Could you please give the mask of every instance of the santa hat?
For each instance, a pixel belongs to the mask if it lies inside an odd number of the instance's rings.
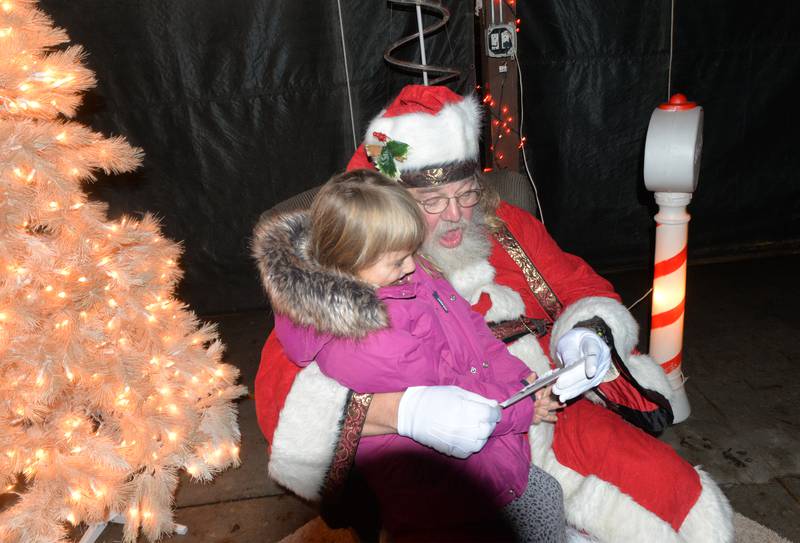
[[[437,185],[462,180],[475,174],[478,170],[479,147],[478,140],[480,132],[481,112],[477,98],[470,96],[463,97],[442,86],[409,85],[405,87],[390,105],[371,121],[366,131],[366,136],[347,166],[348,170],[362,168],[377,169],[407,187],[419,187]]]

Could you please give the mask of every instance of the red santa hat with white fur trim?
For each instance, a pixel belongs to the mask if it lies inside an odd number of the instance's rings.
[[[385,110],[372,120],[367,129],[365,138],[348,164],[347,170],[362,168],[376,169],[407,187],[434,186],[465,179],[476,174],[479,168],[479,149],[478,142],[481,124],[481,110],[477,98],[473,96],[463,97],[442,86],[407,85]]]

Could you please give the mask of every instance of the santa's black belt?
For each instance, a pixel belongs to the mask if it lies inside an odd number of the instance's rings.
[[[523,316],[517,319],[487,323],[495,337],[507,343],[513,341],[526,334],[532,334],[537,337],[541,337],[547,334],[552,327],[552,323],[545,319],[531,319]]]

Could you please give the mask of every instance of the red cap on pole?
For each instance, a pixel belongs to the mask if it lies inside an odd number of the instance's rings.
[[[671,111],[676,111],[689,110],[698,107],[696,103],[687,100],[686,96],[680,93],[675,93],[669,100],[669,102],[658,105],[659,109]]]

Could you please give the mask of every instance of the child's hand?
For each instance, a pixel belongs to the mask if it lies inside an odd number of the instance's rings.
[[[555,411],[564,407],[564,404],[559,403],[552,394],[552,385],[539,390],[535,394],[535,406],[533,424],[538,424],[543,421],[550,422],[557,422],[557,416]]]

